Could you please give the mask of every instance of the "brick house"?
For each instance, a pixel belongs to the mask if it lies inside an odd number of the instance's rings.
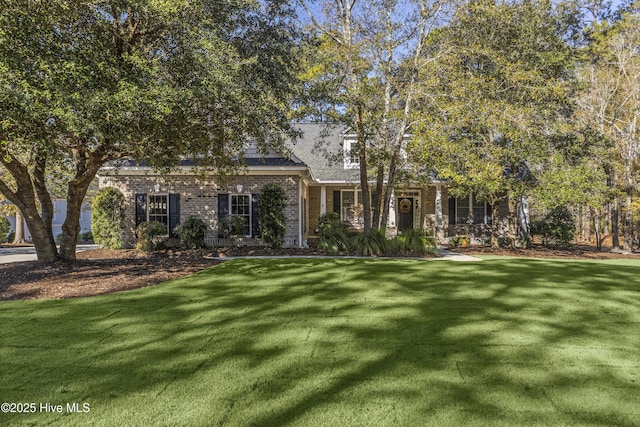
[[[263,185],[274,182],[282,185],[287,196],[285,246],[294,247],[303,246],[317,237],[318,220],[325,212],[336,212],[341,218],[357,227],[361,224],[359,167],[354,148],[356,139],[342,128],[316,123],[298,125],[302,136],[290,145],[292,155],[287,158],[275,152],[264,155],[249,147],[246,154],[246,171],[224,183],[212,177],[202,177],[192,171],[193,163],[186,159],[170,174],[161,174],[147,167],[130,162],[116,167],[104,167],[99,174],[99,187],[114,186],[124,193],[126,202],[126,242],[132,246],[135,241],[134,229],[142,221],[155,220],[166,224],[168,233],[186,216],[195,215],[205,220],[210,231],[206,242],[211,245],[230,244],[218,231],[220,223],[226,218],[241,217],[245,226],[234,243],[250,245],[260,244],[258,198]],[[490,234],[491,209],[486,203],[477,201],[472,195],[460,198],[449,198],[446,183],[435,179],[427,186],[402,185],[394,189],[387,229],[392,233],[410,229],[423,229],[443,242],[456,235],[468,235],[477,240],[487,240]]]

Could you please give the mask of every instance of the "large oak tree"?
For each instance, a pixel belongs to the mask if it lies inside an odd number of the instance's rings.
[[[459,7],[450,24],[433,35],[432,42],[435,51],[446,52],[435,59],[426,55],[420,78],[422,90],[419,96],[419,111],[409,154],[415,164],[435,170],[441,178],[449,180],[452,195],[468,194],[472,190],[480,200],[491,202],[493,209],[492,245],[499,245],[498,202],[506,198],[509,204],[508,236],[511,244],[516,244],[517,203],[535,181],[533,175],[550,157],[551,137],[559,131],[558,127],[570,114],[569,103],[572,89],[570,68],[573,52],[562,37],[568,32],[563,16],[554,9],[550,1],[504,1],[478,0]]]
[[[252,136],[260,146],[281,144],[290,131],[286,114],[296,71],[296,39],[288,3],[279,1],[235,0],[2,0],[0,10],[0,192],[20,209],[30,229],[39,261],[74,260],[81,203],[98,170],[107,162],[128,158],[145,161],[153,167],[170,168],[182,155],[199,158],[203,166],[221,168],[232,167],[247,138]],[[66,190],[67,210],[59,253],[52,234],[53,206],[49,179],[60,170],[67,170]]]

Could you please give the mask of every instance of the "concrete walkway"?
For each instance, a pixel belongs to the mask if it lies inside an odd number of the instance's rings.
[[[0,264],[4,264],[8,263],[17,262],[33,261],[37,260],[36,252],[34,247],[0,247]],[[99,248],[99,245],[77,245],[77,252]]]
[[[472,256],[455,252],[452,251],[446,248],[440,248],[439,253],[441,258],[437,258],[434,260],[442,260],[463,261],[481,261],[483,259]]]

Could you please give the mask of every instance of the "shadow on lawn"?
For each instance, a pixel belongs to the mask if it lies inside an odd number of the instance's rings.
[[[639,369],[640,286],[635,267],[608,264],[519,260],[488,260],[478,264],[351,260],[257,260],[228,262],[212,270],[155,288],[106,297],[77,300],[32,302],[28,330],[35,334],[21,336],[5,331],[1,339],[11,339],[18,359],[1,368],[9,377],[0,394],[19,400],[32,390],[44,390],[41,399],[59,400],[60,388],[75,400],[94,399],[104,402],[153,395],[156,400],[170,399],[179,409],[140,412],[142,419],[184,424],[281,425],[289,424],[410,425],[426,423],[583,424],[638,425],[640,413],[636,399],[640,392]],[[37,374],[21,385],[15,369],[31,364]],[[196,410],[210,408],[204,421],[187,414],[189,404]],[[84,319],[81,326],[68,319]]]

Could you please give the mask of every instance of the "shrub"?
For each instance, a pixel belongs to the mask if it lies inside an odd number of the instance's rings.
[[[259,198],[259,221],[260,233],[263,240],[273,248],[278,248],[283,245],[286,228],[286,221],[285,208],[287,204],[287,199],[285,191],[283,187],[276,183],[271,183],[262,188]]]
[[[12,231],[7,235],[6,240],[6,242],[10,243],[14,241],[15,237],[15,233],[16,232]]]
[[[93,199],[92,206],[92,224],[93,238],[95,243],[109,249],[119,249],[124,247],[124,242],[122,232],[124,228],[125,208],[125,197],[117,188],[109,187],[98,191]]]
[[[349,251],[351,244],[349,232],[347,226],[341,222],[338,214],[332,212],[322,214],[319,220],[319,237],[318,248],[326,251],[331,254],[336,254],[340,252]]]
[[[207,229],[206,223],[201,219],[195,216],[188,216],[182,223],[175,228],[175,231],[180,238],[182,246],[186,248],[201,248],[205,246],[205,237]]]
[[[550,212],[548,212],[542,220],[536,221],[531,225],[531,234],[539,235],[542,237],[544,246],[552,243],[560,247],[566,247],[570,246],[574,236],[576,225],[573,216],[567,207],[563,206],[553,208]]]
[[[10,223],[8,219],[4,216],[0,216],[0,242],[4,242],[10,232]]]
[[[217,226],[218,232],[218,236],[222,238],[244,236],[247,228],[247,220],[245,217],[237,216],[227,216],[227,217],[220,219]]]
[[[426,235],[423,230],[404,230],[402,236],[405,241],[405,252],[413,253],[421,255],[433,254],[437,253],[437,245],[435,239],[431,236]]]
[[[83,241],[90,241],[94,240],[92,231],[86,231],[88,232],[81,233],[79,236],[79,238]]]
[[[383,230],[372,230],[368,232],[357,233],[353,238],[352,243],[352,247],[359,255],[366,256],[378,256],[384,254],[387,239]]]
[[[334,227],[340,223],[340,218],[338,214],[334,212],[328,212],[321,215],[319,219],[318,227],[320,234],[324,230],[329,227]]]
[[[141,222],[136,229],[136,235],[138,239],[136,244],[136,248],[146,252],[151,252],[164,248],[164,238],[167,233],[167,227],[165,224],[155,221]]]

